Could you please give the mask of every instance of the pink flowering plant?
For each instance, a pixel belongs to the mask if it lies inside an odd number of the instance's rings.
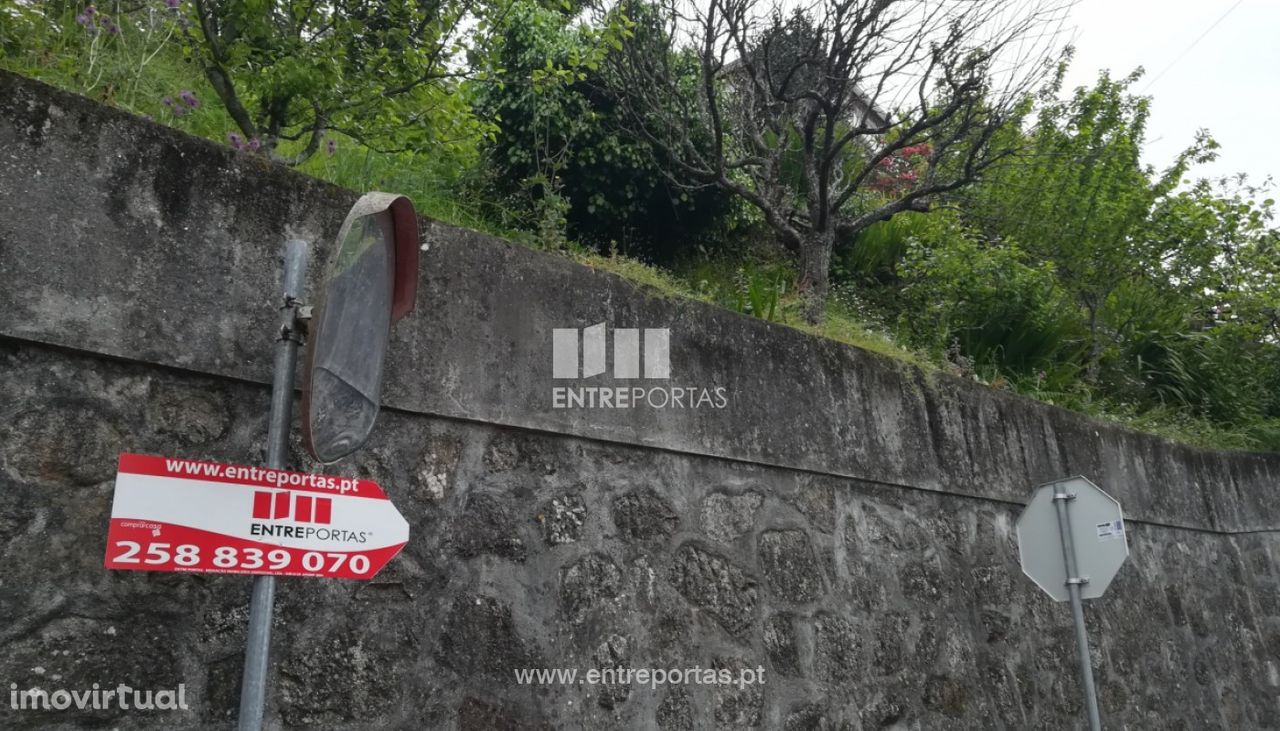
[[[906,193],[918,184],[920,173],[928,169],[928,160],[932,150],[929,144],[923,143],[903,147],[878,161],[874,173],[869,177],[867,188],[883,195],[894,196]]]

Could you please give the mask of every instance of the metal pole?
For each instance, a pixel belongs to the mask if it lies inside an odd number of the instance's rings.
[[[1089,721],[1091,731],[1102,731],[1097,696],[1090,659],[1088,639],[1082,607],[1081,585],[1087,582],[1086,578],[1079,577],[1077,570],[1075,550],[1071,532],[1068,504],[1076,495],[1066,493],[1062,485],[1055,485],[1053,497],[1056,508],[1067,578],[1066,582],[1069,595],[1080,662],[1081,681],[1085,692]]]
[[[276,335],[273,376],[266,461],[268,468],[285,469],[291,417],[297,347],[301,339],[298,314],[304,288],[309,245],[303,240],[292,239],[285,242],[283,255],[284,269],[280,322]],[[253,581],[238,723],[238,731],[261,731],[263,723],[275,585],[274,576],[256,576]]]

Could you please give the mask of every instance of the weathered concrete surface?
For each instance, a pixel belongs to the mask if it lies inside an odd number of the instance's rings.
[[[699,304],[666,299],[619,279],[457,228],[427,226],[417,313],[397,327],[383,419],[368,451],[337,469],[381,481],[410,521],[414,539],[372,584],[291,580],[281,586],[270,725],[274,728],[764,728],[803,729],[1071,728],[1079,716],[1069,618],[1018,574],[1010,524],[1033,483],[1083,472],[1126,504],[1133,555],[1105,599],[1087,607],[1109,728],[1280,728],[1280,511],[1269,498],[1280,470],[1277,455],[1222,454],[1182,447],[953,379],[926,376],[889,360]],[[0,682],[49,688],[187,686],[192,713],[15,713],[0,701],[0,728],[226,728],[235,705],[248,595],[244,579],[103,571],[101,563],[116,453],[127,450],[243,462],[261,461],[278,247],[287,234],[317,239],[320,257],[354,195],[15,77],[0,74]],[[673,386],[725,387],[725,409],[551,409],[551,329],[598,324],[671,329]],[[767,683],[750,688],[518,686],[515,667],[587,668],[620,664],[633,667],[766,667]],[[310,466],[294,445],[293,465]]]

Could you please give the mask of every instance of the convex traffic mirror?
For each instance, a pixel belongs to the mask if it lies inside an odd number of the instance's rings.
[[[325,464],[337,461],[360,448],[369,437],[379,412],[382,378],[392,324],[413,309],[416,292],[419,242],[416,214],[408,197],[378,192],[365,194],[351,209],[340,230],[313,310],[303,382],[303,432],[305,447],[315,459]]]

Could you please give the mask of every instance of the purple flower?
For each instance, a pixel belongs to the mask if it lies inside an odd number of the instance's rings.
[[[326,151],[328,155],[333,155],[336,151],[337,145],[336,140],[331,137],[326,139],[325,146]]]
[[[110,16],[103,14],[98,16],[98,25],[109,34],[116,35],[120,33],[120,29]]]
[[[173,10],[177,10],[180,6],[181,0],[165,0],[165,4],[168,9]]]
[[[244,143],[240,135],[234,132],[228,133],[228,139],[230,144],[233,148],[238,150],[243,149]]]
[[[186,109],[182,106],[174,102],[173,98],[169,96],[162,97],[162,104],[172,112],[176,116],[182,116],[186,113]]]
[[[193,110],[199,108],[200,104],[201,104],[199,100],[191,90],[182,90],[179,94],[180,99]]]
[[[94,23],[94,16],[97,9],[92,5],[88,5],[76,18],[76,22],[90,32],[96,30]]]
[[[248,141],[247,148],[248,150],[256,152],[260,149],[260,142],[259,138],[255,136]]]

